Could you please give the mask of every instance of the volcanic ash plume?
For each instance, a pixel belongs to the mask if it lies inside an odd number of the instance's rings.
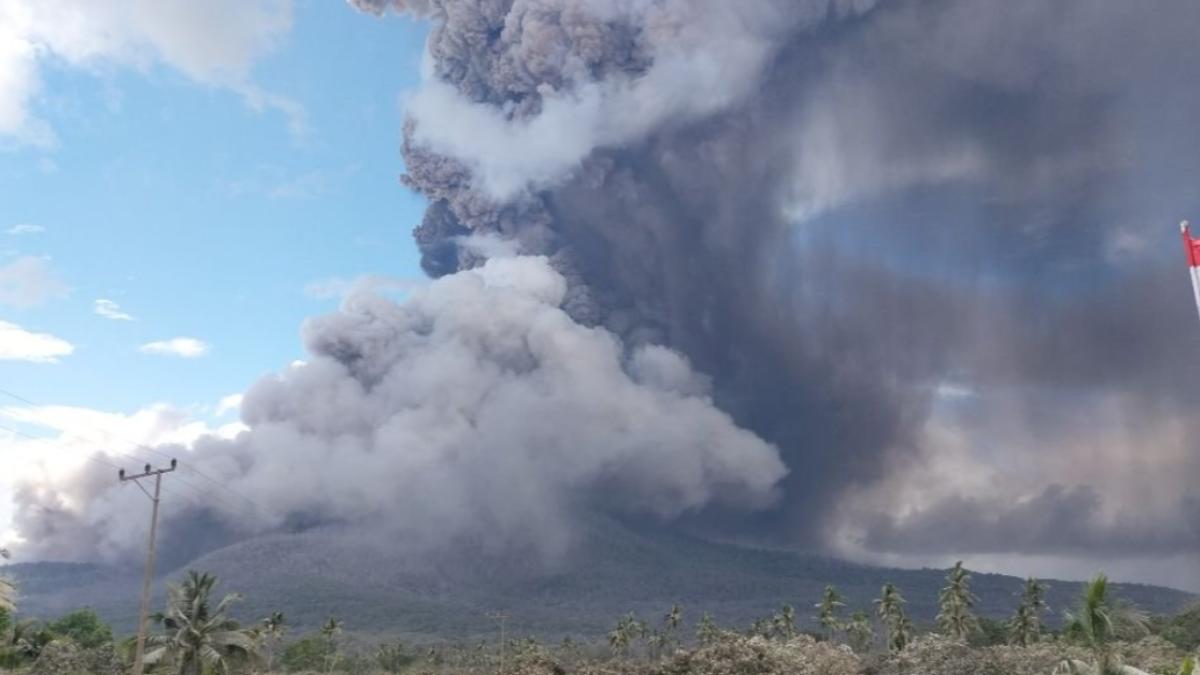
[[[411,13],[431,28],[421,87],[406,98],[404,182],[430,201],[414,236],[434,285],[401,306],[363,296],[306,329],[313,360],[253,388],[243,410],[251,431],[234,443],[202,443],[195,458],[296,521],[358,520],[396,523],[415,537],[530,540],[558,550],[575,514],[596,509],[683,518],[691,529],[827,547],[873,559],[943,563],[973,554],[1123,558],[1161,554],[1176,559],[1200,585],[1200,531],[1194,525],[1200,420],[1194,413],[1197,329],[1173,222],[1200,209],[1193,178],[1200,173],[1200,60],[1193,57],[1200,2],[1164,0],[1152,6],[1089,0],[891,0],[357,0],[371,14]],[[528,257],[488,261],[513,249]]]
[[[777,446],[790,470],[778,508],[750,519],[708,509],[701,524],[883,554],[951,510],[999,541],[1030,504],[1062,503],[1056,523],[1086,517],[1088,536],[1073,550],[1138,555],[1149,549],[1124,534],[1153,519],[1153,547],[1195,556],[1200,547],[1185,494],[1200,468],[1172,430],[1191,427],[1186,396],[1198,368],[1172,357],[1171,335],[1194,334],[1184,280],[1166,273],[1178,251],[1160,255],[1155,222],[1169,238],[1174,209],[1200,207],[1185,177],[1199,171],[1200,140],[1184,111],[1200,105],[1200,71],[1186,27],[1200,21],[1200,5],[1173,0],[1148,11],[1114,3],[974,0],[866,2],[745,0],[433,0],[356,3],[376,14],[411,11],[432,23],[424,84],[410,99],[405,135],[406,183],[431,202],[415,238],[434,277],[477,266],[484,257],[461,243],[468,234],[493,234],[550,259],[568,283],[563,306],[578,323],[605,327],[631,345],[668,345],[711,378],[715,403],[741,425]],[[924,547],[947,555],[994,550],[984,534]],[[1078,445],[1104,448],[1105,466],[1082,472]],[[1157,460],[1133,487],[1127,469],[1145,452]],[[1029,536],[1010,549],[1032,554],[1060,552]],[[1102,439],[1094,414],[1106,410]]]
[[[485,266],[438,280],[400,304],[372,295],[352,296],[338,313],[309,322],[304,333],[312,359],[255,385],[246,395],[241,411],[250,430],[231,441],[207,439],[184,457],[241,494],[253,495],[264,511],[249,519],[233,497],[213,501],[212,508],[244,533],[279,525],[340,524],[375,527],[399,537],[408,550],[418,551],[460,542],[501,551],[535,549],[551,557],[565,552],[577,514],[595,512],[672,518],[715,502],[751,509],[771,505],[785,470],[774,448],[731,422],[708,398],[708,384],[675,351],[645,345],[627,351],[612,333],[576,324],[559,307],[567,285],[542,257],[492,259]],[[143,532],[127,526],[130,492],[113,490],[91,485],[87,509],[45,508],[57,501],[48,493],[28,494],[18,523],[35,547],[69,557],[56,533],[74,533],[79,546],[116,555],[138,547]],[[187,504],[171,498],[167,520],[177,529],[198,526]],[[111,531],[118,540],[102,540]]]

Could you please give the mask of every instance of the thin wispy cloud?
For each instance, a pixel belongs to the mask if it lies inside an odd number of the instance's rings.
[[[341,191],[361,169],[360,164],[351,164],[339,167],[320,167],[300,172],[276,165],[260,165],[248,174],[234,179],[222,181],[220,187],[228,195],[234,197],[257,196],[275,200],[300,200],[313,199]]]
[[[121,309],[119,305],[115,301],[108,299],[102,298],[96,300],[94,304],[94,313],[107,319],[119,321],[135,321],[134,317]]]
[[[8,264],[0,267],[0,305],[22,309],[40,305],[52,299],[64,297],[68,294],[69,288],[52,270],[45,258],[33,256],[23,256]]]
[[[422,285],[422,280],[381,275],[363,275],[355,278],[333,277],[316,280],[306,285],[304,291],[308,297],[319,300],[340,299],[356,293],[397,294],[408,292]]]
[[[31,235],[40,234],[45,232],[45,227],[39,225],[24,223],[14,225],[6,230],[6,234],[13,236]]]
[[[142,353],[191,359],[202,357],[210,351],[210,345],[199,339],[187,337],[178,337],[172,339],[152,342],[142,345],[139,349]]]
[[[0,360],[25,361],[39,363],[57,363],[61,357],[70,356],[74,351],[74,346],[64,339],[48,334],[29,331],[16,324],[0,321]]]

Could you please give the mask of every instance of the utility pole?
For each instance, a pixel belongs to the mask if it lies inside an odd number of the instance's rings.
[[[143,473],[128,477],[123,469],[118,470],[118,476],[121,483],[132,481],[151,499],[152,503],[151,525],[150,525],[147,560],[141,595],[138,629],[132,675],[143,675],[143,662],[148,620],[150,597],[154,571],[156,551],[155,547],[158,512],[161,490],[162,475],[174,471],[177,467],[177,461],[173,458],[168,469],[153,469],[150,464],[145,464]],[[154,490],[152,495],[137,479],[154,477]]]
[[[500,657],[499,670],[498,672],[503,673],[504,669],[505,655],[505,622],[511,615],[501,612],[493,612],[488,614],[487,617],[498,621],[500,626],[500,648],[499,653]]]

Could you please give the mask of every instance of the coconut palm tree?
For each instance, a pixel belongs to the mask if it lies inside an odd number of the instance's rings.
[[[664,625],[667,631],[674,632],[681,625],[682,619],[682,609],[678,604],[674,604],[669,613],[664,616]]]
[[[331,672],[339,656],[337,641],[337,637],[343,632],[343,622],[331,616],[321,626],[320,631],[327,641],[329,648],[329,654],[327,658],[326,672]]]
[[[701,617],[697,623],[696,632],[696,638],[699,643],[703,645],[707,645],[714,641],[719,633],[719,628],[711,616],[706,611]]]
[[[939,613],[936,618],[938,625],[951,637],[960,642],[966,642],[970,635],[979,630],[979,622],[972,610],[976,599],[969,587],[970,575],[959,560],[946,576],[947,585],[942,589],[939,598]]]
[[[1038,639],[1044,624],[1043,617],[1050,609],[1045,599],[1046,592],[1049,586],[1035,578],[1031,577],[1026,580],[1022,598],[1022,604],[1026,605],[1029,610],[1034,629],[1034,641]]]
[[[1093,663],[1083,664],[1076,661],[1064,662],[1063,667],[1073,669],[1067,672],[1091,672],[1100,675],[1107,675],[1135,670],[1118,664],[1110,643],[1122,636],[1140,636],[1148,633],[1148,618],[1131,605],[1110,598],[1108,579],[1104,574],[1099,574],[1086,584],[1076,609],[1066,614],[1065,634],[1083,643],[1093,651]]]
[[[16,587],[14,582],[4,577],[0,577],[0,609],[10,611],[14,610],[16,606]]]
[[[650,632],[647,643],[651,657],[656,658],[662,655],[669,643],[669,638],[665,632],[655,629]]]
[[[0,609],[11,611],[15,609],[16,599],[16,587],[14,582],[6,577],[0,576]],[[0,559],[8,559],[10,555],[9,551],[4,548],[0,548]]]
[[[144,661],[147,666],[170,663],[179,675],[199,675],[206,671],[229,672],[230,661],[237,657],[253,658],[257,652],[257,642],[250,631],[240,629],[237,623],[226,616],[231,605],[241,599],[238,594],[228,594],[214,607],[210,605],[210,596],[217,582],[216,577],[191,571],[181,584],[171,586],[166,611],[153,617],[164,627],[164,633],[150,636]]]
[[[285,615],[281,612],[275,612],[263,619],[260,626],[260,633],[264,640],[265,662],[266,669],[269,673],[273,667],[273,655],[274,649],[286,634],[287,628]]]
[[[774,618],[775,630],[776,634],[782,637],[786,640],[792,639],[796,633],[796,617],[794,608],[789,604],[785,604]]]
[[[665,645],[670,645],[676,642],[675,634],[682,622],[682,609],[678,604],[674,604],[671,609],[664,617],[664,628],[662,636]]]
[[[751,637],[757,636],[768,640],[772,638],[774,633],[774,617],[763,617],[753,621],[747,635]]]
[[[1025,647],[1037,641],[1038,637],[1038,622],[1036,616],[1026,602],[1022,601],[1012,619],[1008,622],[1009,643]]]
[[[617,626],[608,634],[608,644],[614,655],[623,655],[627,651],[629,643],[629,636],[625,629],[624,622],[618,622]]]
[[[912,634],[912,625],[905,613],[903,607],[906,602],[895,585],[889,582],[883,586],[880,598],[875,601],[879,618],[886,627],[888,632],[888,647],[891,651],[898,652],[903,650],[911,640]]]
[[[610,647],[616,655],[622,655],[626,653],[634,637],[646,638],[648,630],[646,624],[638,620],[632,612],[619,620],[614,630],[609,633],[608,639]]]
[[[874,639],[874,631],[867,613],[861,610],[853,612],[849,622],[845,627],[846,632],[853,650],[860,653],[868,650]]]
[[[821,601],[814,606],[818,609],[817,621],[825,629],[827,638],[832,641],[837,630],[842,626],[838,613],[844,605],[843,599],[833,585],[825,586]]]

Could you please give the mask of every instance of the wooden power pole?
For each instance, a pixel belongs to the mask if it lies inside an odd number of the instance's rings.
[[[152,500],[152,509],[146,568],[142,587],[137,635],[132,675],[143,675],[143,662],[147,630],[148,616],[156,553],[156,535],[162,476],[177,469],[177,461],[173,458],[168,469],[153,469],[149,463],[145,465],[143,473],[131,476],[127,476],[122,468],[118,473],[120,482],[132,481]],[[152,495],[137,479],[154,477],[154,489]]]
[[[499,621],[500,635],[499,654],[500,660],[498,673],[504,673],[505,653],[505,622],[511,616],[503,612],[494,612],[487,614],[488,618]]]

